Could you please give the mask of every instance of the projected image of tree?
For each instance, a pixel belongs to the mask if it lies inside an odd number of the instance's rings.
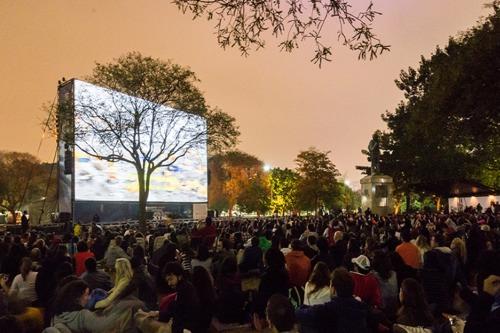
[[[209,150],[221,150],[233,146],[239,133],[234,124],[234,118],[216,109],[212,109],[206,105],[203,95],[194,84],[198,80],[191,70],[171,63],[131,53],[110,64],[97,64],[93,76],[88,79],[92,84],[81,81],[74,82],[74,108],[75,184],[88,184],[89,193],[85,193],[85,186],[75,186],[75,197],[84,200],[103,200],[139,202],[139,222],[144,226],[147,201],[178,202],[207,202],[206,185],[207,177],[206,173],[207,145]]]

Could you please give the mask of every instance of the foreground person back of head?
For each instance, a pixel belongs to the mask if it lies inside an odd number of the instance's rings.
[[[297,320],[301,327],[309,328],[317,332],[354,333],[363,333],[368,332],[368,306],[364,303],[359,301],[353,297],[354,286],[354,282],[352,277],[346,269],[342,268],[336,268],[332,275],[331,284],[332,300],[324,304],[307,307],[302,307],[296,310],[296,314]]]
[[[266,309],[266,316],[273,333],[295,332],[295,315],[293,306],[288,298],[280,294],[275,294],[269,298]]]

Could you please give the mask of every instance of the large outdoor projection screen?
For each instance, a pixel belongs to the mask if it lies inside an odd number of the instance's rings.
[[[137,202],[139,197],[137,174],[135,167],[127,162],[111,162],[91,156],[78,147],[98,146],[98,140],[90,134],[84,138],[75,136],[74,167],[74,201],[90,201]],[[188,150],[187,154],[170,166],[157,169],[151,176],[148,202],[207,202],[207,152],[206,137],[203,142]],[[141,103],[152,103],[78,80],[74,80],[73,92],[74,96],[75,120],[75,128],[85,128],[86,124],[81,124],[82,120],[78,115],[83,112],[82,108],[93,108],[102,110],[98,112],[116,112],[117,108],[123,110]],[[206,122],[204,118],[198,117],[163,106],[153,104],[155,108],[160,108],[164,115],[175,112],[180,117],[175,126],[187,126],[182,121],[182,117],[186,117],[195,127],[206,129]],[[156,131],[162,131],[167,122],[154,122],[157,127]],[[142,134],[141,141],[146,144],[150,141],[146,131]],[[106,151],[106,147],[96,147],[96,151]],[[169,130],[175,134],[175,130]]]

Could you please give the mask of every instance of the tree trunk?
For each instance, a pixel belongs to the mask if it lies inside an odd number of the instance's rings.
[[[12,222],[10,223],[15,224],[16,224],[17,221],[16,216],[16,211],[14,208],[13,210],[9,209],[9,211],[11,214],[12,218]],[[8,219],[7,222],[8,223],[9,223]]]
[[[410,212],[411,210],[411,195],[409,191],[408,190],[405,194],[406,202],[406,212]]]
[[[138,171],[139,193],[139,211],[138,216],[139,230],[143,233],[145,234],[147,229],[146,216],[146,210],[148,194],[146,187],[144,176],[144,171]]]

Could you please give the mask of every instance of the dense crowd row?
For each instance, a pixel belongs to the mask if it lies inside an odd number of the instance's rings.
[[[500,213],[488,209],[485,213],[472,210],[458,214],[412,214],[384,217],[373,216],[369,212],[310,217],[265,218],[252,220],[237,219],[214,223],[209,219],[193,227],[186,224],[162,226],[142,232],[126,225],[116,228],[107,228],[95,224],[84,226],[76,225],[72,233],[62,235],[28,231],[21,235],[4,234],[0,239],[0,269],[2,273],[0,300],[0,326],[3,332],[106,332],[207,332],[209,328],[218,330],[249,327],[258,331],[268,327],[277,332],[299,331],[307,332],[500,332]]]

